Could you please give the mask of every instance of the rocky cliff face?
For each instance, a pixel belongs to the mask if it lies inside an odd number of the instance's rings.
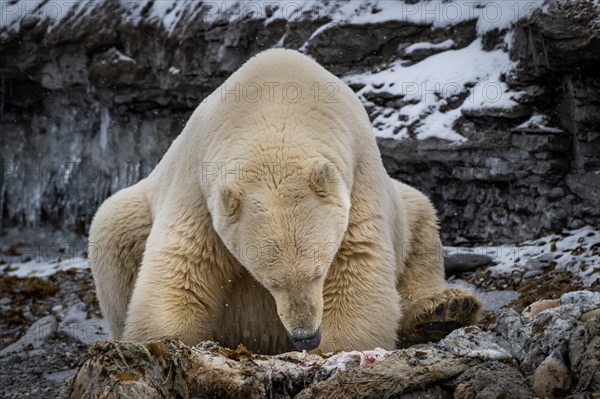
[[[147,175],[180,131],[196,105],[250,56],[274,45],[302,50],[347,81],[362,99],[372,119],[385,164],[390,175],[410,183],[430,195],[440,214],[443,238],[448,242],[518,240],[565,228],[576,228],[586,224],[600,226],[600,31],[598,1],[555,2],[529,1],[530,8],[507,7],[508,2],[411,2],[236,2],[156,1],[126,2],[105,0],[77,2],[44,1],[37,3],[18,1],[0,3],[0,118],[2,171],[0,197],[3,233],[14,227],[34,226],[85,232],[97,207],[107,196]],[[434,65],[444,87],[418,89],[416,95],[399,88],[404,72],[427,71],[426,65]],[[472,75],[447,75],[457,60],[472,59]],[[482,96],[481,87],[499,90],[494,102]],[[420,88],[422,75],[412,74],[413,84]],[[490,14],[499,3],[500,18]]]

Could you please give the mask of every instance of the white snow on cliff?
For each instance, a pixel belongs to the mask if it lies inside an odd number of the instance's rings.
[[[234,1],[158,0],[143,0],[137,1],[119,0],[114,3],[123,9],[123,19],[135,25],[141,21],[161,23],[166,30],[170,32],[180,23],[191,19],[201,13],[203,22],[209,23],[225,23],[248,18],[264,19],[266,23],[277,19],[292,20],[302,20],[329,17],[333,22],[362,24],[379,23],[395,20],[438,27],[451,26],[467,20],[476,19],[479,33],[495,29],[505,29],[518,20],[529,15],[544,4],[544,0],[513,1],[483,0],[433,0],[411,3],[403,1],[375,0],[307,1],[280,0]],[[11,31],[19,31],[24,21],[29,25],[34,22],[46,25],[49,32],[58,24],[73,22],[85,16],[93,16],[100,12],[103,1],[93,0],[81,0],[77,1],[63,0],[34,1],[26,0],[0,0],[0,37]]]
[[[486,108],[509,109],[516,106],[514,98],[520,94],[509,91],[502,77],[515,66],[509,59],[506,49],[512,44],[510,31],[506,36],[505,49],[484,51],[480,35],[495,29],[505,30],[548,2],[565,0],[455,0],[434,0],[415,2],[380,0],[305,1],[279,0],[242,1],[146,0],[134,1],[118,0],[114,4],[121,7],[123,22],[138,26],[141,22],[160,24],[169,35],[186,29],[190,23],[217,24],[221,25],[245,19],[260,19],[267,25],[276,20],[296,21],[330,19],[327,23],[314,31],[309,40],[341,24],[370,24],[400,21],[439,28],[476,20],[479,37],[467,47],[458,50],[450,39],[440,43],[415,43],[404,50],[405,57],[418,50],[431,49],[442,52],[406,67],[406,60],[399,60],[377,72],[345,77],[347,83],[365,84],[359,94],[364,102],[375,110],[374,135],[399,139],[411,136],[420,139],[435,137],[456,142],[467,140],[454,129],[454,124],[464,113]],[[68,1],[56,0],[37,2],[26,0],[0,0],[0,39],[33,23],[45,24],[48,33],[60,24],[75,24],[82,18],[97,16],[102,9],[103,1],[93,0]],[[402,99],[401,108],[378,107],[365,97],[368,92],[376,94],[385,92]],[[460,107],[448,105],[462,102],[464,96],[468,97]]]
[[[453,47],[455,43],[453,39],[449,39],[445,41],[437,44],[435,44],[428,42],[422,42],[413,44],[409,46],[404,50],[407,55],[413,54],[415,51],[422,50],[447,50]]]
[[[364,86],[358,93],[365,104],[375,106],[364,95],[386,93],[407,104],[395,112],[382,112],[373,122],[376,134],[382,137],[403,138],[409,136],[409,129],[413,128],[417,139],[436,137],[454,141],[461,141],[465,139],[454,131],[452,126],[463,110],[488,107],[501,108],[511,108],[518,104],[511,98],[517,94],[509,91],[505,83],[500,80],[501,75],[510,71],[516,65],[510,59],[507,53],[501,50],[484,51],[480,40],[476,40],[467,47],[457,50],[448,50],[429,57],[418,63],[405,67],[402,60],[396,61],[380,72],[347,76],[344,80],[350,84],[360,84]],[[446,108],[450,100],[458,96],[467,96],[461,106],[448,112]]]

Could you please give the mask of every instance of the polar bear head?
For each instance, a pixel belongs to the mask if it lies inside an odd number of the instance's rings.
[[[338,249],[348,225],[350,205],[350,194],[339,174],[336,164],[323,159],[297,163],[259,163],[236,168],[243,174],[237,178],[223,178],[217,185],[218,195],[214,196],[211,212],[215,229],[228,249],[237,259],[273,296],[280,319],[290,336],[295,347],[299,350],[316,348],[320,342],[320,325],[323,312],[323,288],[325,277]]]

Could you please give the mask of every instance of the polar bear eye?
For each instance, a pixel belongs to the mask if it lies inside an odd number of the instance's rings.
[[[238,210],[241,204],[242,195],[242,191],[239,187],[228,184],[223,186],[221,190],[221,198],[225,213],[229,216],[233,216]]]
[[[325,272],[320,270],[315,270],[315,271],[312,276],[310,281],[313,282],[315,282],[322,278],[324,276]]]
[[[308,183],[311,190],[321,197],[327,197],[332,193],[333,185],[338,182],[338,168],[333,162],[325,162],[323,163],[319,163],[314,166],[311,171]]]
[[[328,192],[328,185],[329,183],[327,177],[326,171],[319,166],[316,170],[314,170],[309,179],[309,185],[312,191],[316,193],[319,197],[326,197]]]
[[[270,289],[280,289],[282,288],[280,284],[271,280],[266,280],[265,283]]]

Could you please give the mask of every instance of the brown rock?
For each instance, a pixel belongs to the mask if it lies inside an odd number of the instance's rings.
[[[523,310],[522,315],[531,319],[532,319],[539,313],[548,309],[556,307],[560,305],[560,299],[554,299],[552,300],[543,300],[535,302],[527,307]]]
[[[536,370],[533,376],[533,392],[540,398],[551,399],[564,397],[570,390],[571,382],[570,372],[564,361],[562,354],[558,351],[555,351],[545,359]]]
[[[596,320],[600,320],[600,309],[597,309],[590,311],[582,315],[580,319],[583,322],[587,322],[594,319]]]
[[[458,383],[454,395],[454,399],[482,399],[513,398],[525,399],[534,398],[526,383],[523,375],[514,367],[508,364],[496,361],[492,361],[477,365],[469,369],[458,378]]]

